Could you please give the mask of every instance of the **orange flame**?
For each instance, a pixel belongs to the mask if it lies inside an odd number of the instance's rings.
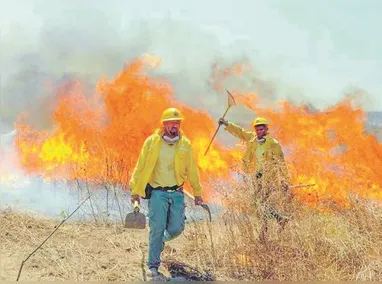
[[[77,179],[98,182],[106,181],[127,184],[144,141],[159,125],[160,118],[163,110],[174,105],[181,110],[186,118],[182,125],[185,135],[193,142],[194,152],[200,171],[202,183],[206,183],[209,178],[228,176],[230,167],[238,153],[234,151],[229,151],[217,143],[213,144],[208,155],[204,156],[205,150],[217,125],[207,113],[195,110],[180,103],[174,101],[171,87],[165,80],[149,78],[144,67],[156,67],[161,61],[155,57],[146,55],[129,65],[112,81],[107,81],[104,77],[98,82],[97,91],[93,96],[87,97],[79,82],[75,82],[62,89],[58,106],[55,112],[56,129],[51,132],[34,130],[29,126],[20,122],[16,125],[19,135],[16,142],[23,167],[30,173],[38,173],[49,179],[56,178]]]
[[[365,133],[364,123],[366,118],[362,109],[353,109],[351,99],[346,99],[334,106],[322,112],[310,112],[305,105],[299,106],[294,106],[287,102],[279,102],[276,107],[265,109],[256,107],[259,100],[255,94],[238,95],[237,100],[253,111],[256,115],[266,117],[269,121],[269,126],[271,134],[278,139],[287,155],[287,159],[294,183],[299,184],[317,184],[313,187],[304,187],[294,190],[295,194],[302,200],[316,206],[328,202],[334,202],[345,207],[349,205],[349,196],[382,200],[382,144],[378,142],[375,136]]]
[[[174,100],[171,87],[168,82],[162,79],[148,77],[145,67],[154,68],[160,64],[160,59],[146,54],[144,57],[128,65],[114,80],[108,81],[103,77],[97,84],[97,93],[87,97],[79,82],[74,82],[62,89],[58,107],[55,112],[56,129],[52,132],[35,130],[26,124],[20,122],[16,125],[19,133],[17,144],[22,165],[29,173],[38,173],[48,178],[59,178],[89,180],[95,182],[108,182],[127,183],[138,156],[144,140],[158,127],[161,114],[164,109],[173,106],[179,108],[187,119],[182,124],[183,130],[193,143],[195,155],[200,171],[202,183],[207,184],[210,178],[228,178],[231,165],[240,159],[243,153],[237,149],[227,149],[215,141],[206,157],[204,153],[216,128],[216,123],[207,113],[193,109]],[[284,149],[294,184],[316,183],[314,187],[299,188],[294,190],[298,198],[314,206],[330,201],[345,206],[349,206],[349,194],[382,200],[382,146],[375,137],[364,133],[364,114],[362,110],[352,108],[350,100],[345,100],[324,112],[311,112],[304,106],[294,106],[287,102],[280,102],[275,108],[261,108],[256,106],[260,100],[255,94],[236,94],[236,102],[244,104],[258,115],[265,116],[270,122],[270,130],[272,135],[279,140]],[[225,69],[222,73],[215,70],[214,87],[221,90],[221,81],[229,76],[242,74],[245,65],[235,65],[234,69]]]
[[[296,196],[301,200],[313,206],[323,206],[333,203],[345,207],[350,205],[350,196],[382,201],[382,144],[378,142],[375,136],[365,133],[365,115],[363,110],[353,107],[351,99],[345,99],[329,109],[318,112],[310,111],[306,105],[296,106],[284,101],[279,102],[271,107],[263,107],[266,97],[263,102],[255,93],[246,93],[234,92],[237,103],[241,103],[249,109],[253,111],[256,116],[266,117],[270,123],[270,133],[282,144],[294,184],[317,184],[313,187],[301,187],[293,190]],[[236,63],[232,67],[219,70],[215,67],[212,75],[215,89],[222,91],[223,81],[231,76],[245,76],[244,71],[251,69],[251,65]]]

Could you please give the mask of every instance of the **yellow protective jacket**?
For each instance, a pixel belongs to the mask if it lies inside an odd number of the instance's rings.
[[[278,141],[274,138],[267,134],[264,138],[266,139],[264,147],[265,147],[264,154],[264,169],[263,175],[272,179],[277,179],[281,182],[282,181],[288,184],[290,183],[290,177],[281,146]],[[256,174],[254,172],[256,168],[256,149],[258,145],[256,132],[246,130],[235,124],[229,121],[225,129],[233,135],[246,142],[247,144],[243,159],[244,168],[243,169],[247,174],[252,173]]]
[[[136,165],[133,171],[129,184],[132,195],[138,195],[145,198],[145,189],[151,177],[159,155],[160,145],[160,138],[162,140],[163,130],[157,129],[154,134],[148,137],[145,141]],[[178,185],[182,185],[187,178],[189,180],[190,184],[194,191],[194,196],[201,196],[201,186],[199,180],[199,175],[197,166],[194,159],[192,146],[190,141],[180,132],[180,138],[176,145],[175,160],[175,174]]]

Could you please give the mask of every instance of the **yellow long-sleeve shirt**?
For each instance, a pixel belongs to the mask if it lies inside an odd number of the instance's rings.
[[[177,185],[177,182],[175,174],[175,156],[176,144],[170,145],[161,138],[159,153],[158,158],[153,171],[150,181],[150,185],[155,188],[160,187],[172,186]]]
[[[243,159],[244,167],[245,172],[250,173],[261,171],[270,178],[275,179],[277,175],[282,180],[290,184],[290,177],[284,156],[281,146],[277,140],[269,135],[269,134],[265,136],[265,142],[261,144],[257,141],[257,137],[255,132],[246,130],[233,123],[229,122],[225,129],[233,135],[246,142],[247,144]],[[264,173],[264,166],[266,170]]]
[[[145,197],[145,190],[147,183],[151,180],[159,155],[163,131],[164,130],[158,129],[155,133],[146,139],[143,146],[136,165],[132,173],[129,184],[132,194],[136,194]],[[176,179],[176,184],[179,185],[183,184],[185,180],[189,180],[190,184],[194,191],[194,196],[202,196],[202,190],[199,179],[198,168],[193,153],[191,142],[181,132],[180,139],[175,145],[174,171]]]

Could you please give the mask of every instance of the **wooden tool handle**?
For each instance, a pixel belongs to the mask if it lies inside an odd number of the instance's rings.
[[[193,200],[195,200],[195,197],[188,192],[184,190],[183,191],[187,196]]]
[[[139,212],[140,208],[139,209],[139,204],[137,200],[135,200],[134,203],[134,212],[137,213]]]

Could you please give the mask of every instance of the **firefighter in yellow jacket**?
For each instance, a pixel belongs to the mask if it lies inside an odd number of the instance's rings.
[[[195,162],[191,143],[182,132],[180,128],[181,121],[184,119],[180,111],[175,108],[169,108],[163,112],[161,121],[163,124],[163,128],[158,129],[150,136],[145,141],[135,168],[132,174],[129,185],[131,189],[132,199],[133,204],[136,201],[140,202],[140,198],[148,199],[149,219],[150,232],[149,237],[149,246],[148,265],[153,277],[159,275],[158,268],[160,265],[160,256],[166,242],[180,235],[184,229],[185,217],[185,208],[183,188],[183,184],[187,178],[194,192],[195,200],[195,205],[200,205],[203,201],[201,195],[201,188],[197,166]]]
[[[268,134],[268,123],[266,119],[262,117],[258,117],[251,123],[255,131],[248,131],[235,124],[224,119],[219,119],[219,123],[226,126],[225,130],[247,143],[243,159],[243,170],[251,179],[256,190],[258,198],[265,207],[265,213],[262,217],[266,217],[265,215],[269,215],[275,218],[283,229],[289,218],[283,216],[267,203],[267,199],[272,191],[278,188],[282,188],[286,191],[290,183],[290,179],[287,167],[281,146],[277,140]],[[260,238],[264,240],[267,229],[267,222],[266,218],[262,218],[264,222],[263,227],[260,234]]]

